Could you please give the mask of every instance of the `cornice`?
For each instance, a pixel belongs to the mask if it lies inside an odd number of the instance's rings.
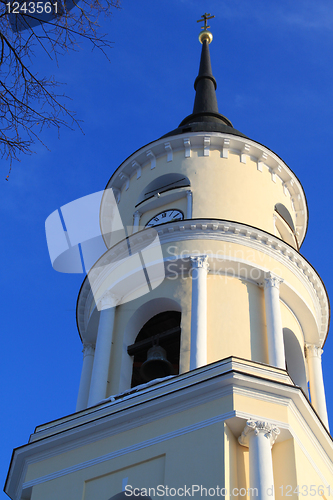
[[[288,386],[295,387],[286,370],[262,363],[241,358],[231,356],[200,368],[183,373],[176,376],[168,377],[158,381],[154,384],[143,384],[121,394],[111,396],[96,405],[54,421],[38,426],[32,436],[32,441],[38,440],[48,436],[62,432],[73,426],[77,426],[100,419],[111,413],[115,413],[126,409],[131,406],[139,405],[146,402],[147,397],[150,401],[152,393],[156,399],[162,394],[172,392],[172,390],[187,389],[202,381],[202,377],[206,379],[212,379],[221,374],[231,373],[231,371],[237,372],[240,378],[242,373],[271,382],[276,382]],[[201,397],[206,398],[206,393],[202,392]],[[182,403],[187,404],[184,399],[182,396]],[[185,406],[182,409],[189,407]]]
[[[308,291],[315,305],[320,338],[323,345],[325,341],[328,330],[330,315],[329,301],[325,287],[319,275],[307,260],[295,249],[278,238],[262,230],[247,225],[232,221],[205,219],[191,219],[155,226],[161,246],[179,241],[208,240],[241,244],[263,253],[276,260],[292,272]],[[102,283],[105,278],[103,274],[103,268],[110,272],[110,262],[116,255],[118,261],[128,255],[128,238],[133,254],[142,244],[142,235],[143,231],[139,231],[116,245],[106,252],[89,272],[89,280],[86,278],[82,285],[77,302],[77,322],[79,331],[83,336],[89,320],[89,313],[93,299],[91,288],[91,282],[96,286],[97,282]],[[215,255],[207,255],[212,259]],[[255,267],[254,263],[248,263]],[[226,261],[229,256],[225,256]]]
[[[119,203],[121,199],[121,192],[129,188],[129,181],[133,178],[139,178],[144,168],[150,166],[150,169],[155,169],[157,160],[165,156],[167,162],[173,162],[174,152],[184,151],[184,158],[190,159],[192,151],[202,150],[204,156],[209,156],[211,151],[216,150],[220,152],[222,158],[228,158],[229,152],[239,155],[240,162],[246,164],[247,156],[257,163],[257,170],[262,171],[264,167],[271,173],[273,183],[280,178],[285,194],[289,193],[296,215],[296,228],[298,243],[300,248],[306,234],[308,221],[308,212],[305,194],[300,182],[294,173],[281,158],[269,149],[259,143],[249,139],[229,134],[213,132],[209,133],[200,132],[179,135],[157,140],[141,148],[126,159],[116,170],[107,184],[106,189],[112,188]],[[103,202],[102,200],[101,213],[103,212]]]
[[[290,407],[299,425],[306,430],[306,434],[329,466],[332,456],[332,444],[331,439],[300,388],[294,387],[285,371],[237,358],[228,358],[221,361],[170,379],[124,401],[120,400],[106,403],[74,415],[50,424],[43,430],[37,431],[38,438],[25,446],[14,450],[13,458],[6,486],[6,493],[14,499],[19,500],[22,489],[28,489],[35,485],[87,468],[102,462],[197,430],[226,420],[229,426],[230,420],[237,417],[236,427],[241,428],[249,418],[266,420],[265,413],[257,415],[242,412],[241,408],[210,416],[206,419],[197,421],[164,434],[152,434],[148,440],[134,442],[128,447],[74,465],[25,483],[24,482],[27,465],[49,458],[128,430],[133,429],[169,415],[173,415],[185,410],[222,397],[238,393],[252,398],[271,403]],[[290,432],[301,442],[298,427],[292,427],[289,421],[273,421],[275,425]],[[280,439],[288,439],[287,433],[281,433]],[[270,377],[265,379],[265,373]]]

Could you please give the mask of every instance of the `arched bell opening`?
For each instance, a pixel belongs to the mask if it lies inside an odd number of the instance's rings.
[[[285,353],[286,367],[287,371],[294,383],[296,385],[302,388],[305,394],[308,396],[308,389],[304,355],[301,348],[296,336],[293,331],[288,328],[283,328],[283,333]]]
[[[296,232],[293,220],[290,213],[286,207],[282,203],[277,203],[274,208],[275,214],[275,227],[280,238],[298,250],[298,244],[296,236]]]
[[[277,203],[274,208],[275,210],[280,216],[288,225],[291,230],[292,230],[293,234],[295,234],[295,228],[293,220],[291,215],[287,208],[282,204],[281,203]]]
[[[154,316],[144,324],[137,336],[134,344],[128,346],[127,351],[129,355],[134,356],[131,388],[154,379],[177,374],[179,373],[180,339],[181,328],[180,330],[181,313],[177,311],[165,311]]]

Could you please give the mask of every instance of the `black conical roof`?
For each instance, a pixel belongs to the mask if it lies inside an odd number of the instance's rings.
[[[212,73],[208,39],[203,39],[199,71],[197,78],[195,79],[194,86],[196,92],[193,110],[192,114],[183,119],[178,128],[162,137],[191,132],[221,132],[234,134],[234,135],[246,137],[245,135],[235,129],[229,119],[219,113],[216,95],[216,81]]]

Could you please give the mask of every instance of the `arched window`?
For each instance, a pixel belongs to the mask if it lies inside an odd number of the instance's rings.
[[[158,194],[161,194],[167,191],[184,187],[190,186],[190,182],[188,178],[181,174],[175,173],[171,173],[160,176],[147,185],[145,189],[141,193],[138,198],[136,206]]]
[[[296,239],[296,235],[294,223],[290,213],[286,207],[280,203],[275,204],[275,213],[277,214],[275,217],[275,226],[282,240],[288,243],[297,249],[298,249],[298,244]]]
[[[283,331],[284,344],[285,352],[286,366],[288,373],[295,384],[303,389],[304,393],[308,396],[308,390],[304,356],[300,345],[294,333],[289,328],[284,328]]]
[[[292,219],[291,215],[287,208],[282,204],[281,203],[277,203],[275,206],[275,211],[281,216],[291,229],[294,234],[295,232],[295,228],[294,223]]]
[[[144,324],[137,336],[134,344],[130,345],[127,350],[129,355],[134,356],[131,388],[149,381],[142,366],[147,360],[147,352],[154,346],[158,346],[165,350],[165,362],[156,360],[155,365],[152,370],[156,375],[149,378],[152,379],[162,377],[168,374],[179,374],[180,330],[181,313],[177,311],[165,311],[154,316]],[[167,370],[169,365],[170,371]],[[151,364],[154,365],[154,360]]]

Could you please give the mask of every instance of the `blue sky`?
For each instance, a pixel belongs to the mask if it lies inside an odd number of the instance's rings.
[[[82,122],[84,133],[62,129],[59,140],[56,131],[46,130],[40,135],[50,150],[36,144],[36,153],[13,164],[9,182],[4,181],[10,165],[1,160],[0,196],[2,233],[0,281],[3,296],[1,301],[2,359],[1,365],[2,441],[0,456],[1,483],[4,483],[13,448],[26,443],[35,426],[74,412],[82,362],[81,346],[75,319],[76,298],[84,275],[57,274],[51,267],[45,240],[44,223],[49,214],[66,203],[104,188],[113,172],[127,156],[140,147],[174,129],[192,110],[194,95],[193,83],[198,70],[201,46],[198,41],[199,26],[196,22],[205,11],[215,14],[216,18],[210,22],[214,36],[210,49],[220,112],[229,118],[237,129],[276,152],[298,176],[305,190],[310,214],[308,233],[301,251],[322,277],[329,294],[333,298],[332,242],[333,94],[333,4],[328,0],[307,1],[219,0],[123,0],[122,9],[114,12],[112,19],[103,22],[103,27],[114,44],[109,52],[110,62],[99,52],[90,50],[88,45],[61,58],[58,66],[38,52],[33,65],[41,74],[52,75],[66,84],[63,91],[73,99],[68,104]],[[333,342],[329,335],[324,350],[323,365],[330,422],[333,429],[333,370],[331,361]],[[0,499],[8,497],[1,491]]]

